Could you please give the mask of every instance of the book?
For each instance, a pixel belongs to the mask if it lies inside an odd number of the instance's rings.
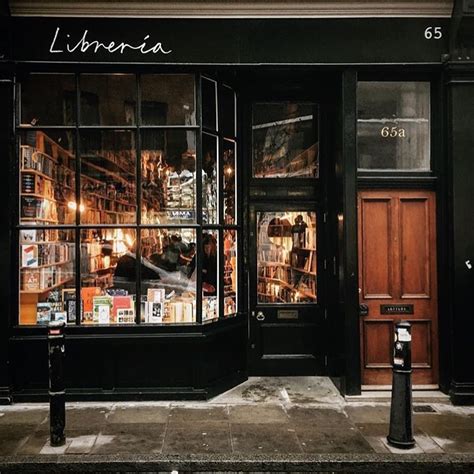
[[[101,295],[101,291],[100,287],[85,287],[81,289],[82,309],[84,313],[93,313],[93,297]]]
[[[52,310],[51,303],[45,302],[41,302],[37,303],[37,324],[48,324],[51,320]]]
[[[109,324],[110,320],[112,304],[112,297],[108,296],[94,296],[93,299],[93,322],[101,324]]]
[[[21,245],[21,265],[24,267],[38,267],[38,245]]]

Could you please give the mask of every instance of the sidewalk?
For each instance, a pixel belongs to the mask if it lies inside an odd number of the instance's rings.
[[[380,472],[381,466],[386,470],[420,470],[446,472],[468,472],[474,469],[474,407],[454,407],[448,403],[415,403],[415,410],[432,411],[414,414],[416,447],[408,452],[391,448],[386,443],[390,410],[389,403],[345,402],[328,379],[317,377],[296,377],[292,378],[253,378],[240,386],[208,402],[71,403],[67,405],[67,441],[64,447],[52,448],[49,444],[48,406],[44,404],[0,406],[0,472],[49,472],[67,470],[71,472],[125,472],[170,470],[191,471],[254,470],[315,471],[347,469]]]

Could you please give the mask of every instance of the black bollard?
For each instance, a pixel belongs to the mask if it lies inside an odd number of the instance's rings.
[[[48,332],[49,370],[50,419],[50,442],[51,446],[59,446],[64,445],[65,441],[64,428],[65,430],[65,393],[64,372],[63,374],[65,352],[64,335],[65,321],[54,321],[49,323]]]
[[[387,440],[391,446],[402,449],[409,449],[414,447],[415,443],[413,436],[412,397],[412,391],[411,376],[412,372],[411,361],[411,327],[410,323],[401,321],[396,324],[395,331],[392,391],[390,421],[389,433]]]

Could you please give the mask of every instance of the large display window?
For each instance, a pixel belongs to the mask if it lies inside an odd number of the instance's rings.
[[[19,325],[42,325],[54,320],[62,320],[75,325],[195,324],[234,316],[238,310],[237,253],[238,249],[236,99],[232,89],[208,78],[187,74],[58,74],[32,73],[19,84],[17,125],[19,173],[18,201]]]

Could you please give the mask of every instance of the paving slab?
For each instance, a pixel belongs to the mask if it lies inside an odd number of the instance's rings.
[[[228,423],[228,412],[227,407],[212,407],[210,408],[204,405],[200,408],[195,407],[191,408],[183,406],[173,406],[170,411],[168,421],[171,424],[178,424],[176,423],[184,424],[196,422],[226,423]]]
[[[233,449],[235,453],[301,453],[302,449],[297,437],[294,429],[285,424],[280,425],[272,424],[238,424],[231,424],[231,436]]]
[[[287,409],[287,413],[289,417],[290,423],[304,426],[308,425],[325,427],[326,426],[343,426],[348,428],[351,426],[351,422],[344,412],[334,409],[323,409],[312,407],[308,408],[297,406],[299,407],[292,407]]]
[[[229,407],[229,421],[232,423],[250,423],[255,424],[280,423],[289,423],[289,417],[283,408],[279,405],[269,406],[238,405]]]
[[[132,424],[119,424],[117,423],[104,426],[97,438],[91,450],[91,454],[100,454],[104,455],[115,454],[156,454],[161,453],[163,446],[163,441],[166,429],[166,424],[140,424],[136,423]]]
[[[372,453],[373,451],[370,445],[358,431],[355,427],[348,428],[340,428],[318,427],[311,428],[305,427],[296,427],[296,433],[299,440],[305,453]]]
[[[170,412],[169,407],[155,407],[125,406],[117,406],[112,409],[107,417],[107,423],[128,423],[132,424],[139,423],[167,423]]]
[[[348,414],[349,418],[355,423],[389,423],[390,419],[390,405],[372,405],[354,406],[350,405],[345,407],[344,411]]]
[[[217,423],[201,422],[199,423],[189,423],[189,425],[178,424],[174,425],[169,424],[166,430],[163,448],[163,453],[171,454],[180,453],[197,454],[201,453],[228,454],[232,453],[232,448],[228,424]]]
[[[49,412],[48,410],[24,409],[20,408],[18,411],[14,411],[10,410],[1,412],[3,416],[0,416],[0,425],[8,425],[25,424],[29,425],[42,423],[48,416]]]

